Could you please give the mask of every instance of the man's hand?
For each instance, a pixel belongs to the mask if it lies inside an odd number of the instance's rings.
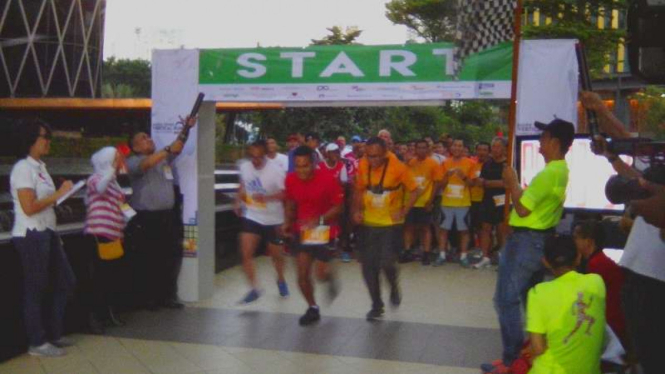
[[[73,183],[71,180],[67,180],[65,181],[64,181],[58,190],[58,193],[61,198],[63,196],[73,189]]]
[[[391,217],[393,221],[394,222],[398,222],[404,219],[406,213],[404,209],[399,209],[399,210],[392,212],[391,213]]]
[[[191,128],[195,126],[198,120],[198,115],[194,117],[190,117],[188,114],[183,120],[183,118],[179,116],[179,123],[180,123],[187,127]]]
[[[182,151],[184,147],[184,143],[182,141],[178,140],[175,140],[170,146],[170,151],[172,154],[179,155]]]
[[[601,98],[597,93],[589,91],[582,91],[580,94],[581,103],[586,109],[598,112],[609,109],[604,103]]]
[[[357,211],[353,213],[353,222],[357,225],[361,225],[363,222],[364,216],[363,218],[363,214],[361,211]]]
[[[665,186],[652,183],[640,178],[640,182],[641,186],[652,193],[652,197],[646,199],[631,201],[630,205],[633,212],[638,215],[643,217],[647,223],[662,229],[665,229]]]
[[[235,200],[233,209],[235,214],[239,217],[243,216],[242,215],[242,206],[239,200]]]
[[[267,201],[266,195],[258,193],[259,194],[254,194],[251,196],[253,200],[264,205]]]
[[[601,156],[607,157],[611,157],[613,155],[608,152],[608,145],[607,141],[604,136],[599,135],[595,135],[591,144],[591,149],[594,154]]]
[[[502,174],[502,178],[505,186],[509,188],[517,184],[518,184],[518,180],[517,173],[515,169],[511,167],[504,167]]]
[[[285,223],[281,225],[278,229],[278,235],[280,235],[282,237],[287,238],[292,236],[291,228],[291,224],[286,222]]]
[[[430,212],[432,211],[433,207],[433,200],[429,200],[424,207],[425,211]]]
[[[304,220],[302,224],[301,225],[301,229],[307,230],[311,230],[316,228],[317,227],[319,223],[319,219],[317,218],[309,218],[311,219]]]

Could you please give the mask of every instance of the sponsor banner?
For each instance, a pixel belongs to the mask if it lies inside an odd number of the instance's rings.
[[[284,48],[199,50],[199,85],[207,100],[246,102],[317,103],[323,105],[327,102],[356,102],[425,101],[459,99],[504,99],[510,96],[512,49],[510,43],[502,44],[467,58],[459,76],[455,80],[453,65],[454,46],[449,43],[434,43],[385,46],[314,46],[302,49]]]
[[[151,134],[157,149],[161,149],[170,144],[175,140],[182,127],[178,122],[191,111],[191,107],[198,93],[198,86],[196,82],[198,70],[198,52],[193,50],[159,50],[154,52],[152,72],[153,81],[152,92],[152,130]],[[182,152],[174,161],[173,175],[184,196],[182,222],[186,225],[184,247],[184,256],[189,257],[197,257],[197,237],[198,183],[197,158],[197,126],[190,131],[189,139]]]
[[[577,127],[578,71],[579,71],[575,51],[576,40],[526,40],[521,43],[517,103],[517,114],[516,135],[531,135],[541,133],[533,125],[535,121],[547,123],[556,117],[571,122]]]

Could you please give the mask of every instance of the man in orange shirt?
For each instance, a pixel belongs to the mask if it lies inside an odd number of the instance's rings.
[[[463,157],[464,141],[460,139],[455,139],[452,144],[451,150],[452,156],[442,163],[443,173],[443,177],[442,186],[443,190],[441,206],[442,216],[439,235],[440,254],[434,265],[440,266],[446,261],[446,248],[448,240],[448,233],[455,224],[460,234],[460,262],[464,267],[468,266],[468,261],[467,254],[469,243],[469,209],[471,205],[470,192],[470,186],[474,177],[473,172],[474,162],[468,158]]]
[[[422,265],[430,265],[431,257],[430,259],[432,237],[430,227],[432,220],[432,212],[435,195],[434,191],[439,189],[441,180],[443,179],[442,170],[438,163],[428,155],[429,151],[429,145],[425,139],[416,141],[415,157],[409,161],[408,166],[412,173],[418,186],[418,198],[414,206],[409,212],[406,219],[406,225],[404,235],[405,257],[410,258],[412,254],[411,248],[414,241],[414,235],[417,231],[421,236],[421,243],[423,247],[422,261]]]
[[[366,157],[361,160],[356,180],[355,194],[352,211],[355,223],[361,226],[359,244],[363,276],[372,300],[372,308],[367,315],[367,320],[372,321],[382,318],[384,311],[384,304],[381,297],[380,280],[380,272],[383,270],[390,285],[390,301],[393,307],[397,307],[401,302],[398,280],[397,260],[402,242],[404,219],[417,199],[417,185],[408,168],[396,158],[395,154],[390,154],[383,139],[376,137],[368,140],[366,144]]]

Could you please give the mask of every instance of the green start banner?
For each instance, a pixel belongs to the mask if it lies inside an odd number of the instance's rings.
[[[467,58],[455,77],[454,46],[449,43],[374,46],[347,45],[341,46],[314,46],[303,48],[213,49],[199,51],[199,87],[209,100],[241,102],[280,102],[286,105],[328,105],[332,102],[343,105],[386,103],[440,102],[451,99],[504,99],[510,97],[510,89],[512,58],[512,43],[504,43]]]

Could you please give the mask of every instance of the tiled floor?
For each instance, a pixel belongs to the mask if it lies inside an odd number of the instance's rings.
[[[236,304],[248,289],[240,268],[234,268],[217,275],[217,291],[212,299],[191,305],[183,311],[140,312],[126,316],[128,326],[111,330],[107,336],[77,335],[73,337],[77,345],[68,349],[69,354],[61,358],[36,358],[25,355],[0,365],[0,373],[127,374],[139,373],[208,374],[268,373],[272,374],[439,373],[463,374],[478,373],[478,363],[498,357],[500,345],[496,319],[491,302],[496,276],[495,270],[470,271],[452,263],[439,268],[423,267],[414,263],[402,266],[401,283],[404,296],[402,306],[397,310],[387,310],[385,322],[367,323],[363,318],[369,307],[369,300],[357,263],[337,264],[343,288],[339,298],[328,305],[322,285],[318,288],[323,320],[319,324],[305,328],[298,326],[297,319],[307,308],[295,284],[294,264],[290,262],[287,277],[292,295],[285,299],[279,297],[274,280],[274,272],[267,258],[259,258],[258,269],[266,294],[253,305],[241,307]]]

